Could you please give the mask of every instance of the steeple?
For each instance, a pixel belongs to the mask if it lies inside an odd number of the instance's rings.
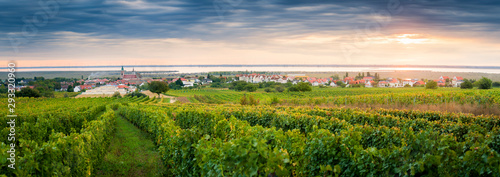
[[[121,72],[121,76],[123,79],[125,72],[124,74],[124,69],[122,65]]]

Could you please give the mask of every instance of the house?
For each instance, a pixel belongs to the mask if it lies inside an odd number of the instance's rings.
[[[345,77],[343,81],[345,84],[349,83],[355,80],[353,77]]]
[[[453,88],[454,87],[460,87],[461,85],[464,81],[465,80],[461,77],[459,77],[455,76],[452,81]]]
[[[436,84],[441,87],[447,86],[446,85],[446,81],[442,79],[433,80],[438,83]],[[441,78],[443,78],[442,76]]]
[[[202,84],[208,84],[212,83],[212,80],[210,79],[204,79],[200,82],[202,82]]]
[[[80,85],[80,89],[82,90],[86,89],[84,90],[89,90],[93,88],[93,85]]]
[[[413,86],[421,86],[427,84],[423,81],[418,81],[414,83]]]
[[[378,83],[378,87],[387,87],[388,83],[387,81],[381,81]]]
[[[70,85],[61,85],[61,89],[58,91],[67,91],[67,90],[69,86]]]
[[[366,76],[368,77],[363,77],[363,80],[367,81],[371,81],[375,79],[375,77],[371,76]]]
[[[447,81],[445,80],[450,78],[448,76],[442,76],[438,79],[441,80]]]
[[[401,84],[398,79],[393,79],[389,81],[389,87],[401,87]]]
[[[368,81],[365,83],[365,87],[373,87],[373,86],[375,83],[375,81],[371,80],[372,81]]]
[[[81,90],[80,86],[77,86],[74,88],[74,92],[80,92],[82,89]]]
[[[406,79],[402,81],[404,82],[402,84],[403,86],[410,85],[412,88],[415,83],[412,79]]]

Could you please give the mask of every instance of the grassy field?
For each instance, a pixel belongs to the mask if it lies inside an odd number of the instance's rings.
[[[150,135],[142,131],[129,122],[125,120],[120,116],[116,120],[116,131],[105,156],[102,166],[100,167],[96,176],[162,176],[164,172],[164,168],[160,159],[154,143],[153,143]]]

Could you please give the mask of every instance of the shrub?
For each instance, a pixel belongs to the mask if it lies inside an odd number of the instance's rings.
[[[492,86],[495,87],[500,87],[500,82],[493,82]]]
[[[32,89],[28,87],[24,87],[26,88],[22,88],[20,92],[16,93],[16,96],[19,97],[34,97],[36,98],[41,96],[40,92],[38,90]]]
[[[484,77],[478,81],[479,83],[479,89],[491,89],[492,85],[492,81],[489,79]]]
[[[472,89],[473,87],[473,85],[471,81],[467,80],[465,80],[460,86],[461,89]]]
[[[309,83],[303,82],[301,82],[296,85],[289,88],[289,91],[293,91],[294,92],[299,91],[301,92],[312,91],[312,87]]]
[[[427,82],[427,83],[425,87],[427,89],[437,89],[438,88],[437,84],[438,83],[434,81],[431,81]]]
[[[254,84],[249,84],[245,86],[245,90],[249,92],[254,92],[258,89],[257,88]]]
[[[130,93],[124,96],[131,97],[144,97],[148,96],[144,94],[139,92],[134,92]]]
[[[269,93],[270,92],[274,92],[269,88],[265,88],[264,91]]]
[[[115,92],[112,96],[112,97],[117,98],[122,98],[119,92]]]

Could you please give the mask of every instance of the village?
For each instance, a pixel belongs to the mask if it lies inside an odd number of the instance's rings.
[[[343,79],[336,76],[325,78],[308,77],[304,74],[270,75],[254,73],[250,74],[238,74],[233,77],[217,76],[211,75],[196,77],[181,77],[169,79],[165,78],[143,78],[141,74],[133,69],[129,72],[125,71],[122,66],[120,77],[115,79],[99,78],[92,78],[76,80],[75,82],[60,82],[60,87],[54,91],[78,92],[82,92],[78,97],[110,96],[118,92],[121,96],[137,91],[142,90],[143,86],[154,81],[162,81],[179,88],[217,87],[215,85],[227,84],[238,81],[256,84],[270,82],[285,84],[290,83],[294,85],[303,82],[308,83],[312,86],[328,87],[342,87],[391,88],[414,87],[424,87],[429,80],[410,78],[403,79],[395,78],[383,78],[382,80],[378,74],[372,75],[368,72],[366,76],[360,73],[356,76],[349,77],[347,72]],[[464,80],[462,77],[456,76],[452,77],[442,76],[433,80],[440,87],[460,87]],[[28,84],[32,79],[20,80],[20,85],[15,88],[18,90],[26,87],[35,88]]]

